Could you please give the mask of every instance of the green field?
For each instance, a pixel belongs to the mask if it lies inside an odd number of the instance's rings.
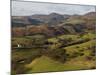
[[[12,70],[16,73],[28,73],[45,72],[62,71],[80,70],[95,69],[96,62],[94,61],[96,60],[95,53],[95,44],[96,46],[95,34],[93,33],[86,33],[88,34],[80,35],[79,34],[73,35],[60,35],[55,38],[56,37],[46,38],[45,37],[45,41],[47,38],[47,41],[51,43],[50,44],[45,50],[44,46],[43,48],[39,47],[42,46],[46,45],[47,43],[45,44],[44,37],[39,35],[33,36],[20,37],[16,37],[12,39],[12,43],[16,45],[18,43],[26,45],[21,47],[23,48],[16,48],[14,45],[12,52],[12,61],[14,65],[15,70]],[[64,63],[60,62],[61,60],[56,59],[58,58],[58,56],[60,56],[61,58],[58,59],[61,59],[65,58]],[[31,45],[29,44],[36,46],[38,47],[36,47],[28,48],[26,47]],[[65,56],[60,53],[63,53],[62,48],[63,50],[64,48],[66,57],[64,57]],[[53,52],[55,51],[58,53],[56,54],[47,54],[50,52],[52,53],[53,50]],[[20,72],[18,69],[20,68],[24,69],[24,70]],[[35,39],[36,41],[34,42],[32,38],[35,37],[36,37]],[[82,42],[80,42],[80,39],[82,39]],[[37,37],[41,40],[36,39]],[[38,41],[38,43],[34,43],[37,41]],[[72,43],[71,45],[69,44]],[[26,43],[27,41],[27,45]],[[24,48],[25,46],[26,48]],[[57,57],[56,55],[58,55]]]
[[[63,64],[56,61],[54,61],[51,59],[45,56],[43,56],[37,59],[32,61],[30,64],[26,65],[27,68],[31,68],[30,69],[27,73],[40,72],[48,72],[52,71],[50,72],[55,71],[63,71],[76,70],[81,70],[92,69],[92,67],[95,67],[95,61],[91,61],[81,60],[81,57],[79,58],[74,59],[69,61],[65,61],[67,62]]]

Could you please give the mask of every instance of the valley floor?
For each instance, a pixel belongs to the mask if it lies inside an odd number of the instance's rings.
[[[63,71],[69,71],[78,70],[82,70],[95,69],[96,67],[96,58],[95,54],[96,50],[95,49],[96,43],[95,34],[93,33],[88,33],[81,36],[79,35],[61,35],[56,37],[48,38],[48,42],[53,43],[46,49],[50,50],[51,48],[51,50],[62,49],[60,50],[64,49],[67,56],[66,57],[66,61],[65,59],[64,63],[58,61],[52,58],[56,58],[54,57],[50,57],[50,54],[48,55],[40,51],[42,50],[46,51],[45,50],[41,48],[31,48],[29,49],[25,48],[27,49],[22,48],[21,50],[21,48],[12,50],[12,64],[13,72],[16,73],[29,73],[46,72]],[[31,38],[33,38],[33,36],[28,36],[28,39],[27,37],[21,37],[13,38],[13,42],[11,43],[16,44],[17,42],[24,43],[25,43],[28,41],[29,46],[31,42]],[[24,70],[20,72],[18,68],[22,69]],[[45,40],[40,41],[40,42],[43,46],[43,42],[41,42]],[[69,43],[72,43],[72,45],[67,44]],[[41,37],[40,35],[37,37]],[[64,56],[59,55],[62,57]],[[58,54],[60,54],[59,51]],[[24,38],[24,40],[22,39]],[[24,44],[26,45],[28,44]],[[71,42],[68,42],[69,41]],[[64,45],[66,46],[63,46]]]

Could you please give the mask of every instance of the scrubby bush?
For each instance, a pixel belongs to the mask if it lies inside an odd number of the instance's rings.
[[[67,59],[66,51],[63,49],[53,49],[55,50],[50,50],[46,53],[46,57],[47,56],[62,63],[64,63]]]

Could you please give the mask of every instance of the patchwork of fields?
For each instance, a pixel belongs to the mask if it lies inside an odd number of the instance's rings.
[[[13,68],[14,70],[15,69],[17,73],[26,73],[43,72],[49,72],[58,71],[81,70],[94,69],[96,68],[95,64],[96,65],[95,49],[96,41],[95,37],[95,33],[84,33],[86,34],[78,35],[80,34],[61,35],[55,37],[47,38],[43,37],[43,35],[38,35],[22,37],[16,37],[12,38],[12,45],[16,44],[18,43],[22,45],[21,47],[17,47],[13,46],[12,49],[12,58]],[[14,74],[15,72],[13,69]],[[38,40],[38,44],[37,42]],[[46,44],[46,48],[45,46]],[[33,38],[35,39],[32,39]],[[36,41],[33,41],[34,40]],[[29,47],[30,46],[32,47]]]

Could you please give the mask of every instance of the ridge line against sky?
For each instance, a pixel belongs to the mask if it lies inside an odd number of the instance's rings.
[[[67,4],[63,4],[57,3],[59,4],[55,3],[50,3],[40,2],[36,2],[32,1],[34,2],[30,1],[31,2],[27,1],[12,1],[11,4],[12,2],[11,6],[12,5],[11,7],[12,11],[11,12],[12,14],[10,15],[15,16],[27,16],[37,14],[47,14],[54,13],[65,14],[72,15],[77,14],[82,15],[89,12],[95,12],[95,10],[96,10],[94,5],[79,5]]]

